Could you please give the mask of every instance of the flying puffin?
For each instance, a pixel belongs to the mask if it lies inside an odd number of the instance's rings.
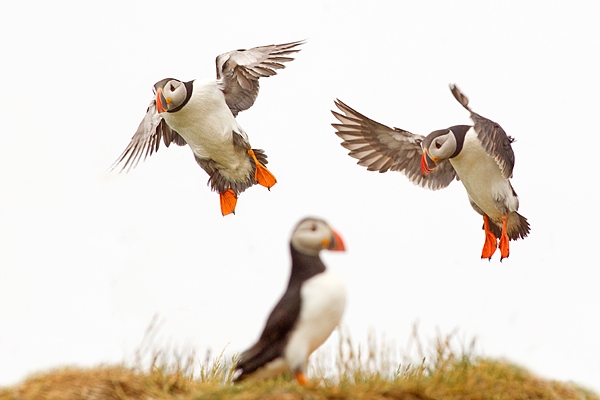
[[[184,81],[170,78],[163,79],[154,85],[154,94],[146,114],[129,144],[112,167],[122,164],[121,171],[136,166],[140,160],[158,150],[161,138],[167,148],[172,143],[182,146],[189,145],[198,164],[208,173],[211,189],[219,193],[222,215],[234,213],[238,196],[243,191],[257,183],[270,189],[276,183],[276,179],[266,167],[267,157],[263,150],[252,149],[247,135],[235,119],[238,113],[251,107],[255,102],[259,89],[259,78],[276,75],[276,70],[286,68],[282,63],[294,60],[291,55],[300,51],[297,47],[305,41],[297,41],[290,43],[257,47],[246,50],[237,50],[219,55],[216,59],[217,79]]]
[[[346,298],[345,288],[338,275],[326,268],[319,256],[321,250],[345,251],[345,247],[340,236],[323,220],[314,218],[306,218],[297,225],[291,237],[290,246],[292,262],[291,273],[287,289],[269,316],[264,329],[257,343],[242,354],[236,366],[237,375],[233,381],[238,382],[250,376],[258,379],[275,376],[290,370],[300,385],[307,385],[306,373],[309,355],[327,339],[339,323],[345,308]]]
[[[335,104],[343,114],[331,111],[340,123],[332,124],[338,136],[343,139],[342,146],[350,151],[349,155],[359,160],[358,164],[372,171],[385,172],[389,170],[403,172],[415,185],[434,190],[446,187],[456,178],[462,182],[467,191],[471,205],[484,219],[485,240],[481,257],[489,260],[499,246],[502,259],[509,257],[509,241],[527,237],[530,229],[526,218],[517,213],[519,204],[518,197],[510,182],[512,176],[515,159],[511,144],[514,140],[496,123],[472,111],[468,104],[468,98],[454,85],[450,85],[451,92],[459,103],[469,112],[474,126],[458,125],[434,131],[425,137],[397,128],[392,129],[370,119],[351,108],[338,99]]]

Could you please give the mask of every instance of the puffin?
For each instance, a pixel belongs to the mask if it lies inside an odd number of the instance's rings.
[[[270,314],[258,341],[241,355],[236,365],[233,382],[238,383],[251,376],[255,379],[262,379],[276,376],[290,371],[300,385],[306,385],[308,381],[306,376],[309,356],[328,338],[339,323],[344,312],[346,301],[345,287],[339,276],[333,271],[326,268],[319,255],[321,250],[344,251],[345,247],[340,235],[321,219],[315,218],[305,218],[298,223],[291,236],[290,247],[292,264],[290,278],[285,292]]]
[[[219,192],[222,215],[234,214],[239,194],[257,183],[269,189],[277,182],[275,177],[266,167],[267,157],[263,149],[252,149],[247,134],[237,122],[236,116],[253,105],[258,95],[260,78],[276,75],[277,70],[285,68],[284,63],[292,61],[292,55],[300,51],[299,47],[305,41],[298,41],[277,45],[271,45],[231,51],[216,57],[216,79],[183,81],[171,78],[162,79],[153,86],[154,93],[143,119],[127,147],[113,165],[113,169],[122,164],[121,171],[130,169],[159,149],[161,139],[167,148],[173,143],[180,146],[189,145],[197,163],[209,176],[208,182],[212,191]]]
[[[343,138],[342,146],[348,150],[350,156],[359,160],[358,164],[372,171],[383,173],[389,170],[401,172],[413,183],[424,188],[435,190],[447,187],[454,180],[460,180],[465,187],[472,208],[483,217],[483,229],[486,237],[480,258],[490,260],[499,247],[501,261],[509,256],[509,241],[525,238],[531,230],[527,219],[518,213],[519,199],[511,183],[515,161],[512,145],[514,138],[508,136],[500,125],[472,111],[468,99],[453,83],[450,88],[454,97],[470,114],[474,125],[457,125],[434,131],[426,136],[411,133],[402,129],[389,127],[370,119],[356,111],[338,99],[334,103],[341,112],[331,111],[339,123],[332,124],[338,137]]]

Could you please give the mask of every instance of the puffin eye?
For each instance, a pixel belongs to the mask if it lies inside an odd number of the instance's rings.
[[[442,145],[437,141],[435,143],[436,148],[439,149],[440,149]]]
[[[176,88],[175,88],[173,84],[170,85],[170,90],[171,92],[175,91]]]
[[[314,224],[312,224],[310,229],[312,230],[310,231],[315,231],[317,230],[317,226]]]

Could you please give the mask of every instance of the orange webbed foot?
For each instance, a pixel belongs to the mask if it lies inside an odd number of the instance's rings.
[[[489,219],[487,215],[483,215],[484,220],[485,242],[483,248],[481,257],[482,259],[487,258],[489,261],[497,249],[497,239],[495,235],[490,231],[489,224]]]
[[[251,149],[247,152],[252,158],[255,163],[256,167],[255,174],[255,179],[257,183],[269,189],[277,183],[275,176],[262,164],[258,160],[255,155],[253,150]]]
[[[225,193],[219,193],[220,197],[220,201],[221,211],[223,216],[230,214],[235,214],[235,209],[237,202],[237,198],[234,191],[232,189],[228,189]]]
[[[487,258],[489,261],[497,249],[497,239],[494,234],[490,232],[486,232],[486,237],[482,252],[481,259]]]
[[[295,375],[295,378],[299,384],[299,385],[304,386],[305,386],[308,384],[308,380],[304,374],[305,373],[300,372]]]
[[[506,231],[507,227],[507,216],[503,215],[502,218],[503,223],[502,228],[502,233],[500,238],[499,245],[501,253],[501,261],[505,258],[509,258],[509,238]]]

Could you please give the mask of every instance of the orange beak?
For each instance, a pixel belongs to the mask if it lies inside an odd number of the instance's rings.
[[[345,246],[343,241],[340,235],[336,232],[332,230],[332,234],[333,238],[329,244],[328,250],[337,251],[345,251]]]
[[[437,166],[435,162],[430,158],[427,150],[425,149],[423,152],[421,162],[421,170],[423,175],[426,176],[430,174],[436,167]]]
[[[156,95],[156,108],[158,113],[162,113],[166,111],[165,107],[163,106],[167,104],[167,102],[163,94],[163,90],[162,89],[158,89]]]

